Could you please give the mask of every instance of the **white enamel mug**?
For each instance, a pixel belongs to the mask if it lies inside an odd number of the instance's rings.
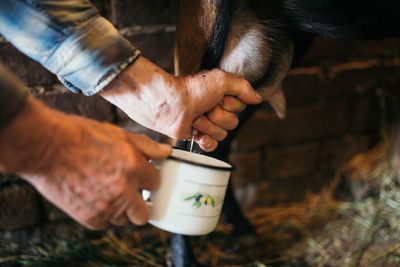
[[[171,232],[186,235],[204,235],[212,232],[215,228],[219,219],[228,183],[233,166],[223,161],[207,156],[174,148],[170,157],[156,164],[160,175],[160,186],[155,190],[151,192],[144,190],[143,195],[152,210],[152,214],[149,223],[161,229]]]

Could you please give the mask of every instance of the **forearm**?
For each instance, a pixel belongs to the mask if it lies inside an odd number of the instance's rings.
[[[51,109],[30,96],[17,116],[0,131],[0,171],[14,173],[30,183],[47,199],[82,224],[92,229],[103,229],[111,223],[121,225],[127,223],[128,219],[137,224],[145,224],[151,215],[140,194],[141,189],[154,190],[159,183],[157,171],[148,159],[163,159],[171,154],[171,146],[159,144],[145,136],[129,133],[111,124],[94,121],[79,116],[69,115]]]
[[[122,72],[118,79],[109,84],[100,94],[126,112],[128,116],[144,126],[176,139],[186,139],[191,138],[192,128],[196,128],[201,134],[195,137],[203,149],[210,151],[216,147],[216,140],[221,141],[226,135],[226,129],[234,129],[237,124],[237,119],[233,112],[241,111],[247,103],[256,104],[261,101],[261,97],[257,95],[248,82],[234,75],[218,70],[206,71],[201,73],[179,77],[173,76],[143,57],[139,57],[135,62]],[[225,100],[225,96],[231,96]],[[210,135],[210,138],[205,135]]]
[[[76,92],[82,92],[87,95],[91,95],[100,91],[137,57],[140,52],[121,36],[117,30],[105,19],[101,17],[89,1],[80,0],[58,1],[36,0],[31,1],[13,0],[1,0],[0,5],[0,33],[20,50],[43,65],[49,70],[58,76],[61,81],[70,89]]]
[[[26,174],[33,175],[38,173],[43,169],[49,167],[45,165],[51,164],[51,152],[61,148],[55,147],[55,141],[59,133],[60,129],[56,127],[57,123],[52,113],[57,111],[52,110],[39,101],[32,97],[28,97],[23,107],[15,117],[0,130],[0,171],[3,172],[19,174],[23,178]]]
[[[1,106],[0,113],[0,171],[16,173],[20,171],[34,170],[32,162],[38,159],[42,159],[46,144],[53,137],[48,135],[53,132],[46,126],[51,125],[51,118],[47,118],[50,109],[32,98],[28,96],[23,84],[19,81],[17,77],[8,71],[5,67],[0,64],[0,102]]]
[[[136,61],[120,74],[118,78],[108,85],[104,89],[100,94],[110,102],[116,105],[126,112],[132,119],[141,124],[154,130],[158,131],[171,137],[186,138],[190,138],[190,121],[184,121],[188,114],[193,112],[193,105],[191,105],[189,93],[185,88],[183,78],[174,76],[168,73],[142,56],[140,56]],[[181,132],[184,127],[186,131],[186,136],[182,136]],[[165,118],[168,118],[167,122]]]
[[[183,105],[186,103],[179,103],[182,99],[181,93],[185,91],[178,84],[180,78],[168,73],[142,56],[140,56],[136,61],[120,74],[118,78],[104,88],[104,90],[99,94],[112,103],[122,108],[126,107],[126,110],[133,110],[138,111],[139,117],[135,114],[129,114],[134,120],[146,126],[147,121],[154,121],[166,114],[173,112],[172,107]],[[150,105],[152,112],[147,112],[139,113],[139,110],[145,108],[146,105]],[[177,118],[171,121],[179,120],[178,116],[184,116],[184,114],[176,114]],[[163,132],[162,128],[157,130]]]

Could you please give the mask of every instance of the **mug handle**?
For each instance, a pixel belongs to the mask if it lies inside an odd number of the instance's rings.
[[[147,205],[148,207],[152,208],[153,204],[151,201],[152,200],[149,200],[151,193],[150,191],[143,189],[142,191],[142,195],[143,199]],[[161,160],[157,160],[149,159],[149,161],[156,169],[158,171],[160,170]]]
[[[143,199],[148,207],[152,208],[153,204],[151,200],[150,199],[151,192],[147,190],[143,189],[142,191],[142,195]],[[159,171],[161,167],[161,160],[156,160],[150,159],[149,162],[155,167],[157,171]]]
[[[150,198],[151,192],[149,190],[143,189],[142,192],[142,196],[144,201],[149,208],[152,208],[153,206],[153,202],[151,202]],[[151,164],[153,164],[154,168],[156,168],[157,171],[160,171],[161,165],[161,160],[148,159]]]
[[[147,190],[143,189],[142,191],[142,195],[143,199],[148,207],[152,208],[153,204],[151,200],[150,199],[151,192]]]

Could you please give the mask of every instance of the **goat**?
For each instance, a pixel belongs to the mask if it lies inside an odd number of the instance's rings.
[[[350,1],[338,0],[180,0],[179,15],[176,31],[175,58],[175,75],[185,75],[208,69],[218,68],[235,73],[247,79],[271,106],[280,118],[285,118],[286,103],[281,84],[290,68],[305,52],[317,35],[337,42],[355,39],[377,39],[400,36],[400,31],[395,29],[399,22],[400,0],[356,0]],[[228,221],[234,224],[234,233],[240,235],[251,233],[252,228],[242,213],[234,198],[230,184],[227,194],[223,210]],[[183,236],[171,235],[171,261],[174,266],[196,266],[197,264],[191,252],[189,240]],[[239,114],[240,123],[219,146],[215,152],[208,154],[221,159],[228,160],[230,144],[241,125],[250,117],[257,107],[249,107]],[[178,146],[184,147],[186,143],[182,142]]]

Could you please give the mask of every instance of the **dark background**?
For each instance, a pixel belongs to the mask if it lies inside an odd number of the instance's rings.
[[[299,66],[291,70],[283,85],[287,100],[287,118],[279,120],[266,104],[250,119],[234,141],[231,161],[238,167],[232,176],[238,200],[248,213],[253,206],[267,206],[301,200],[329,185],[337,168],[357,153],[366,151],[380,141],[390,128],[398,101],[400,78],[398,74],[399,62],[397,51],[400,46],[399,40],[388,39],[377,42],[353,42],[344,44],[332,43],[318,38]],[[168,71],[173,73],[173,52],[175,25],[177,13],[177,1],[139,0],[129,1],[117,0],[92,1],[104,16],[110,19],[132,43],[142,51],[143,55]],[[50,106],[64,111],[114,123],[138,132],[147,132],[151,137],[155,136],[130,120],[120,111],[99,97],[87,97],[70,93],[58,82],[57,78],[38,64],[22,54],[2,37],[0,41],[0,59],[23,80],[32,94],[41,99]],[[46,201],[29,185],[14,176],[0,174],[0,230],[29,229],[68,220],[67,216]]]

